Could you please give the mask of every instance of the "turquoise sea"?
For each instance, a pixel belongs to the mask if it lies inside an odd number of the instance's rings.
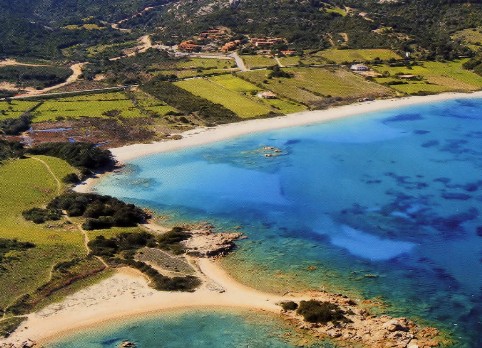
[[[59,340],[50,344],[49,348],[117,348],[125,341],[135,343],[137,347],[151,348],[156,347],[183,348],[189,347],[198,348],[230,348],[253,347],[289,348],[304,341],[283,322],[269,315],[242,311],[236,313],[217,310],[212,312],[200,311],[188,311],[168,312],[163,315],[93,330],[86,333],[82,333]],[[329,343],[309,343],[307,347],[318,348],[333,348]]]
[[[482,99],[461,99],[413,106],[325,123],[254,134],[200,147],[145,157],[132,161],[120,172],[107,177],[96,188],[101,194],[109,194],[152,209],[174,221],[212,221],[221,229],[240,226],[249,239],[239,242],[239,249],[226,260],[226,267],[245,283],[265,289],[286,290],[304,288],[326,289],[343,292],[359,298],[374,298],[385,303],[383,309],[389,313],[417,318],[452,332],[458,347],[482,347]],[[264,147],[280,149],[279,153]]]

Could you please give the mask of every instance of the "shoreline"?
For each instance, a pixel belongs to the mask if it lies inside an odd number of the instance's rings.
[[[458,99],[482,98],[482,91],[468,93],[459,93],[453,92],[424,96],[415,96],[377,100],[344,105],[321,110],[305,111],[271,118],[255,119],[220,125],[209,128],[197,128],[181,133],[183,139],[162,141],[145,144],[135,144],[109,149],[121,165],[128,161],[158,153],[169,152],[208,144],[260,132],[327,122],[351,117],[360,116],[364,114],[414,105]],[[95,179],[88,182],[87,186],[91,187]]]
[[[279,315],[282,308],[275,304],[286,299],[286,297],[262,292],[239,283],[230,276],[216,261],[211,259],[202,258],[197,260],[199,268],[203,277],[203,285],[194,292],[167,292],[155,290],[149,287],[146,278],[136,270],[125,268],[118,269],[113,276],[65,298],[62,302],[52,304],[37,312],[28,315],[26,320],[8,339],[0,340],[0,344],[13,344],[17,346],[28,340],[33,340],[40,346],[69,336],[83,330],[96,327],[100,325],[115,325],[129,320],[144,319],[171,311],[187,310],[220,309],[243,310],[268,313]],[[217,289],[209,288],[214,284]]]
[[[281,309],[276,303],[289,299],[308,299],[309,296],[297,296],[293,294],[278,295],[261,292],[237,282],[217,262],[207,259],[198,259],[198,264],[203,280],[203,285],[193,293],[173,292],[159,292],[148,287],[146,279],[133,271],[120,270],[114,276],[82,290],[57,303],[29,315],[27,320],[7,340],[0,340],[0,346],[5,343],[19,344],[31,339],[43,344],[98,325],[108,325],[133,319],[157,315],[170,311],[194,309],[240,309],[281,314]],[[473,93],[449,93],[427,96],[381,100],[352,104],[323,110],[302,112],[274,118],[251,120],[203,129],[195,129],[184,133],[181,140],[131,145],[110,149],[120,164],[133,159],[157,153],[173,151],[207,144],[253,133],[331,121],[399,107],[456,99],[482,98],[482,91]],[[93,185],[109,172],[89,179],[74,188],[78,192],[92,192]],[[226,291],[220,292],[209,287],[214,283]]]

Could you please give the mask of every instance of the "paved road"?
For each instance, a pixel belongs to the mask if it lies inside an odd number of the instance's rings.
[[[237,52],[233,52],[231,55],[235,60],[237,65],[240,70],[240,71],[244,72],[245,71],[249,71],[249,70],[246,66],[243,60],[238,54]]]

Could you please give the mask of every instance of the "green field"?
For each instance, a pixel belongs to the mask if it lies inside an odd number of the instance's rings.
[[[39,102],[31,101],[23,101],[13,100],[9,102],[4,101],[0,101],[0,119],[11,118],[15,118],[20,116],[28,110],[37,105]]]
[[[451,62],[423,62],[421,66],[404,67],[391,67],[387,65],[382,65],[374,67],[378,72],[391,75],[387,78],[379,78],[375,80],[379,83],[384,83],[389,84],[393,81],[402,81],[406,83],[402,84],[393,84],[391,87],[401,92],[409,94],[416,94],[422,92],[434,93],[448,91],[472,91],[482,89],[482,77],[470,71],[464,69],[462,65],[466,60],[459,60]],[[397,74],[410,75],[415,75],[421,78],[421,81],[416,81],[404,80],[397,78]]]
[[[325,10],[328,13],[335,13],[340,15],[344,17],[348,14],[347,13],[344,9],[337,7],[332,7],[330,8],[326,7]]]
[[[222,75],[218,76],[212,77],[209,80],[225,88],[236,92],[247,93],[252,93],[260,91],[260,88],[250,83],[235,76],[231,75]]]
[[[203,70],[212,69],[229,69],[236,68],[236,62],[232,59],[224,59],[202,58],[191,58],[187,61],[184,61],[177,64],[177,67],[183,69],[199,69]]]
[[[270,90],[282,97],[296,101],[312,107],[317,107],[318,103],[322,102],[328,97],[354,98],[373,97],[388,95],[392,93],[389,89],[374,83],[368,82],[361,77],[344,70],[332,70],[317,68],[286,68],[285,71],[295,74],[293,78],[279,78],[267,79],[267,71],[253,71],[241,73],[244,78],[265,89]]]
[[[363,62],[375,60],[377,58],[385,61],[387,60],[394,59],[398,60],[403,59],[399,55],[392,51],[388,49],[331,49],[327,50],[318,52],[318,56],[319,55],[329,61],[332,61],[338,64],[349,62]]]
[[[87,50],[88,57],[95,57],[99,55],[108,55],[114,57],[122,54],[122,50],[135,47],[139,44],[135,41],[125,41],[127,42],[108,44],[104,44],[88,47]]]
[[[116,117],[139,117],[144,116],[141,112],[123,92],[108,93],[61,98],[52,100],[47,100],[39,107],[34,112],[35,117],[34,122],[54,121],[60,118],[100,117],[108,118],[108,114],[116,114]]]
[[[467,29],[466,29],[459,31],[452,35],[452,39],[456,40],[460,40],[473,50],[476,51],[482,49],[482,27],[477,28]]]
[[[180,87],[195,95],[206,99],[212,102],[220,104],[232,111],[242,118],[247,118],[265,115],[268,114],[271,110],[268,106],[253,100],[241,93],[225,88],[218,84],[207,79],[197,78],[199,79],[194,79],[177,82],[174,84]]]
[[[63,260],[70,260],[76,255],[82,256],[86,254],[82,237],[78,230],[69,225],[59,222],[51,223],[50,227],[46,225],[37,225],[24,219],[21,214],[26,209],[43,206],[58,194],[59,189],[65,189],[62,183],[59,188],[53,176],[48,170],[45,164],[34,159],[9,160],[0,166],[0,218],[2,222],[0,226],[0,238],[16,239],[35,243],[36,247],[25,251],[17,252],[10,252],[2,262],[5,268],[0,274],[0,308],[4,308],[22,295],[32,291],[47,281],[52,265]],[[77,171],[61,159],[42,156],[36,156],[48,165],[57,178],[61,178],[70,173]]]
[[[233,91],[243,93],[247,96],[253,96],[258,92],[262,91],[261,88],[253,84],[238,77],[231,75],[222,75],[210,78],[209,80],[226,88]],[[271,108],[273,112],[287,114],[301,111],[307,109],[302,105],[297,103],[290,100],[284,99],[261,99],[255,96],[255,101],[262,104],[266,105]]]
[[[245,64],[248,69],[253,69],[267,67],[277,65],[277,63],[274,58],[272,58],[260,55],[242,55],[241,57],[243,60]]]
[[[153,113],[159,116],[164,116],[170,112],[177,112],[177,110],[163,102],[144,92],[140,90],[131,93],[133,97],[137,102],[137,106],[142,111],[146,111],[149,113]]]
[[[302,57],[296,56],[290,56],[288,57],[280,57],[278,58],[283,66],[287,67],[288,66],[295,66],[300,64],[301,58]]]

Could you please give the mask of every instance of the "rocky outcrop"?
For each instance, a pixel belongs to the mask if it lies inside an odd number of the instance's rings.
[[[395,318],[385,315],[378,316],[370,315],[368,311],[361,307],[354,301],[342,295],[335,294],[331,294],[324,292],[309,292],[310,298],[322,301],[326,301],[337,304],[344,312],[345,317],[350,320],[347,322],[329,323],[325,325],[317,323],[311,323],[305,322],[302,316],[297,314],[295,310],[291,311],[281,311],[286,318],[300,329],[309,331],[316,336],[322,338],[330,338],[344,343],[353,344],[359,344],[373,348],[421,348],[438,347],[442,340],[437,329],[430,327],[420,327],[415,322],[403,317],[399,318]]]
[[[239,232],[230,232],[218,233],[214,232],[214,227],[211,224],[205,223],[188,227],[191,237],[181,243],[185,249],[188,255],[199,257],[208,257],[223,256],[235,248],[235,241],[241,238],[243,234]]]

